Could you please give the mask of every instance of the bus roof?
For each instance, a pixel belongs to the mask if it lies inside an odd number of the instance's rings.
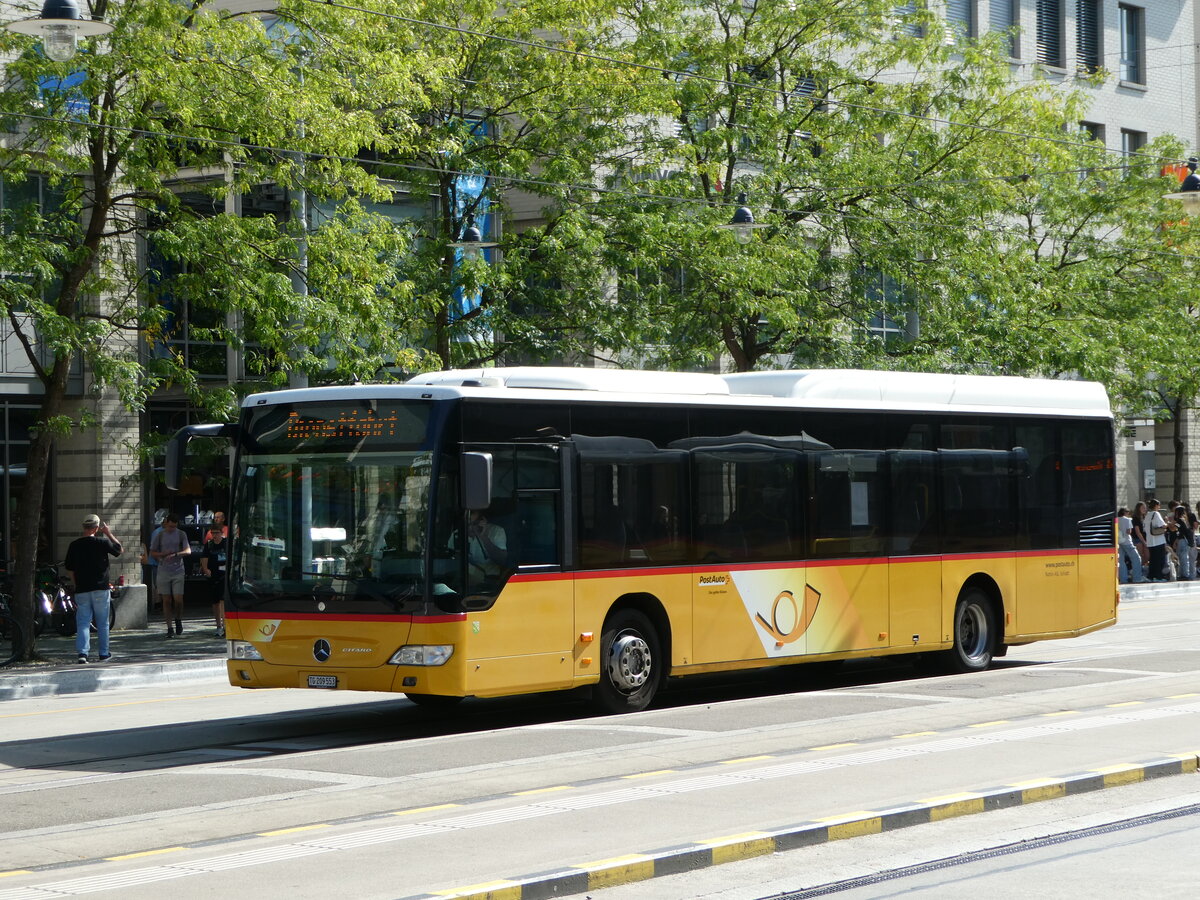
[[[679,402],[742,406],[761,398],[763,405],[825,409],[860,409],[1051,414],[1112,418],[1106,388],[1094,382],[1014,377],[831,369],[769,371],[725,375],[575,367],[497,367],[432,372],[414,376],[402,385],[367,384],[282,391],[248,396],[244,407],[268,403],[413,396],[413,388],[429,387],[437,399],[469,396],[497,398],[563,399],[563,392],[578,392],[580,399],[638,403],[675,397]]]

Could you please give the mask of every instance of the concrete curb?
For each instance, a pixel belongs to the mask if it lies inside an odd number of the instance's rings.
[[[1187,753],[1138,764],[1122,764],[1056,778],[1046,778],[974,792],[931,798],[879,811],[856,811],[771,832],[758,832],[714,838],[680,847],[672,847],[612,859],[575,864],[565,869],[414,896],[406,900],[542,900],[699,869],[783,851],[994,810],[1014,807],[1198,770],[1200,759],[1196,753]]]
[[[1200,595],[1200,581],[1176,582],[1155,582],[1143,584],[1124,584],[1119,586],[1119,595],[1122,602],[1141,600],[1164,599],[1169,596],[1173,597],[1193,595]]]
[[[60,669],[42,672],[21,670],[5,674],[0,680],[0,700],[21,699],[150,685],[181,684],[215,680],[227,683],[226,659],[174,660],[151,663],[127,664],[91,664],[68,670]]]

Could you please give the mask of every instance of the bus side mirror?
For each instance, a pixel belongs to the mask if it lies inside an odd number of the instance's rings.
[[[492,454],[484,452],[464,452],[461,457],[462,502],[464,508],[483,510],[491,505],[493,461]]]
[[[235,423],[215,423],[213,424],[191,425],[179,430],[167,444],[164,477],[166,488],[171,491],[177,491],[182,480],[183,464],[186,453],[186,446],[193,437],[226,438],[235,438],[238,427]]]

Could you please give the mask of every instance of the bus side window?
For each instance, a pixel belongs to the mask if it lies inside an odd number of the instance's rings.
[[[899,450],[888,452],[891,493],[890,553],[896,555],[937,553],[940,547],[936,509],[937,454],[932,452]]]
[[[518,495],[517,534],[517,565],[555,565],[559,563],[557,514],[557,493],[548,491],[536,492],[522,492]]]
[[[886,454],[881,452],[848,450],[815,452],[810,454],[814,501],[811,509],[810,554],[815,558],[874,555],[886,553],[885,485]]]

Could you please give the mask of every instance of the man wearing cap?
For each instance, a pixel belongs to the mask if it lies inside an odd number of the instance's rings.
[[[88,662],[90,627],[94,619],[98,634],[99,661],[104,662],[110,658],[109,623],[111,598],[109,576],[109,557],[118,557],[122,551],[122,546],[107,525],[93,513],[83,520],[83,536],[69,544],[64,567],[70,572],[75,589],[77,630],[76,639],[77,660],[81,665]]]

